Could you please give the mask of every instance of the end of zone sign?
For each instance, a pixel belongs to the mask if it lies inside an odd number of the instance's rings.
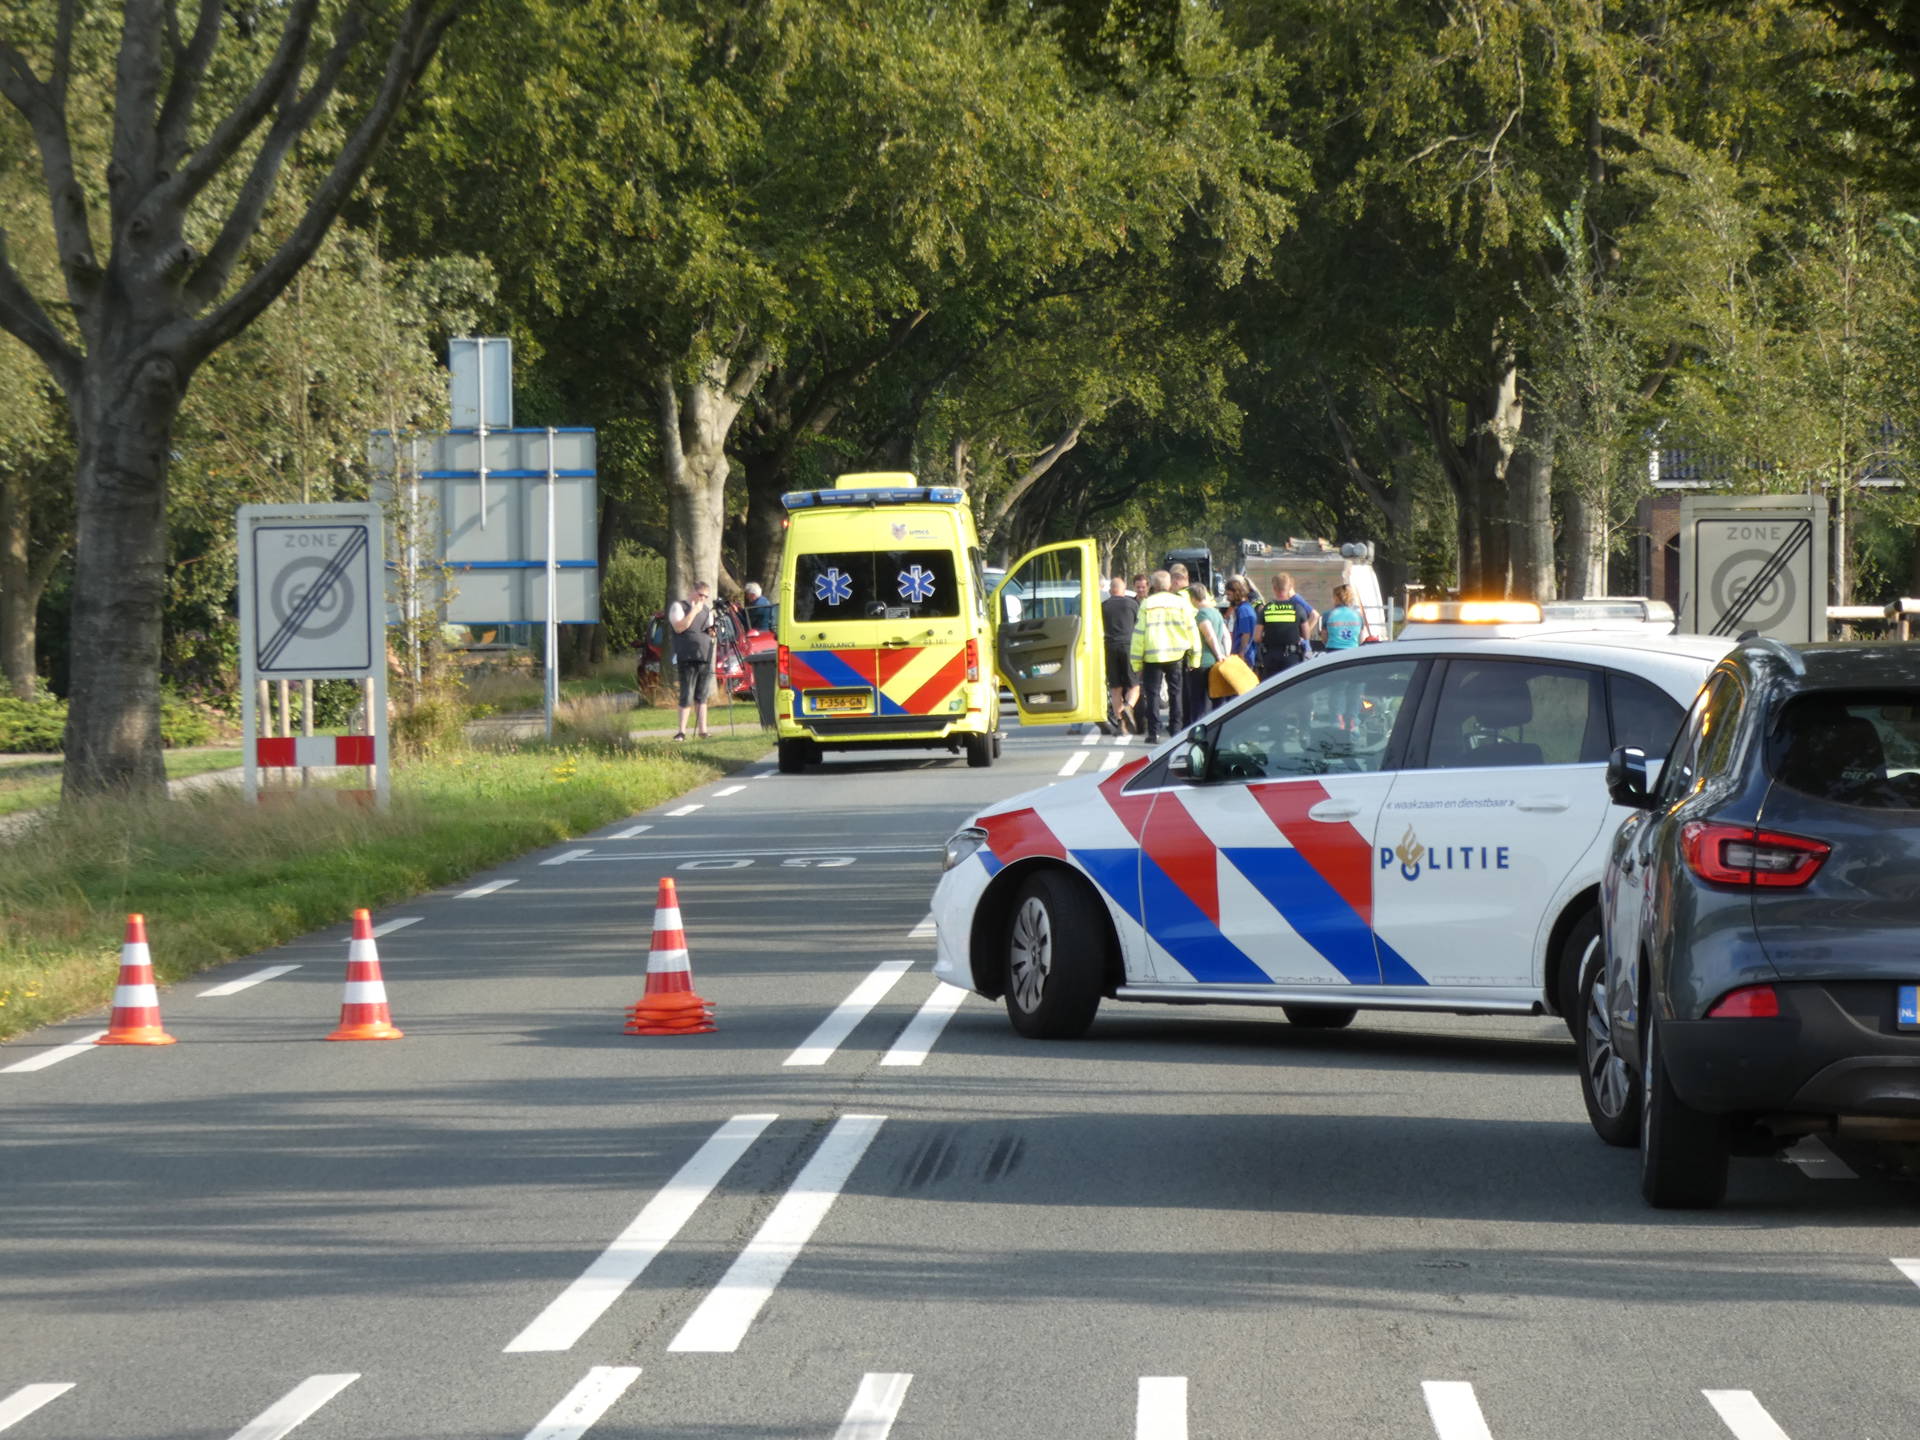
[[[383,671],[385,601],[381,511],[375,503],[242,506],[239,513],[240,596],[244,658],[256,678],[363,678]]]

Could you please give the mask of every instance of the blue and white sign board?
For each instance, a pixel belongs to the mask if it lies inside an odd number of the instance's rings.
[[[455,337],[449,341],[450,397],[453,429],[467,429],[482,426],[492,429],[507,429],[513,426],[512,343],[508,337]]]

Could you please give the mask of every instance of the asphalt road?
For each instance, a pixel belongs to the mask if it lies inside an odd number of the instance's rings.
[[[162,996],[172,1048],[89,1049],[33,1070],[15,1068],[99,1028],[97,1016],[0,1049],[0,1432],[9,1440],[241,1440],[893,1437],[1550,1440],[1627,1436],[1892,1440],[1920,1433],[1920,1291],[1894,1261],[1919,1254],[1914,1187],[1881,1151],[1737,1163],[1728,1205],[1705,1216],[1655,1215],[1638,1201],[1632,1153],[1606,1149],[1588,1131],[1559,1022],[1364,1016],[1345,1032],[1293,1030],[1276,1011],[1108,1005],[1084,1042],[1022,1042],[998,1006],[937,988],[923,922],[944,836],[977,804],[1108,760],[1114,745],[1047,730],[1015,733],[992,771],[908,752],[788,777],[757,771],[374,917],[393,928],[379,943],[402,1042],[328,1045],[344,975],[345,926],[223,969]],[[697,991],[717,1007],[717,1034],[655,1039],[622,1035],[622,1011],[640,996],[657,879],[679,883]],[[819,1033],[855,991],[880,992],[868,1012]],[[230,993],[202,995],[271,966],[299,967]]]

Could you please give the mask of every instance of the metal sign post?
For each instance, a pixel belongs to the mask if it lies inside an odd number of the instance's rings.
[[[546,430],[545,594],[544,693],[546,739],[552,740],[559,695],[558,642],[559,629],[557,507],[557,477],[554,428],[549,426]]]
[[[372,768],[374,801],[384,809],[389,797],[386,709],[385,574],[381,507],[376,503],[335,504],[243,505],[238,511],[244,784],[248,801],[259,799],[259,769],[346,765]],[[319,678],[371,680],[374,693],[365,736],[263,739],[257,735],[259,681]]]

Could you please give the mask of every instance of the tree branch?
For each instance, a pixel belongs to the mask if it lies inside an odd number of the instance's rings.
[[[76,0],[62,0],[52,73],[44,84],[38,80],[25,58],[11,46],[0,42],[0,92],[26,119],[36,140],[63,279],[69,300],[85,331],[101,272],[94,253],[90,214],[84,192],[77,181],[66,117],[72,33]]]
[[[1338,411],[1331,389],[1324,377],[1316,375],[1329,421],[1344,458],[1344,467],[1349,477],[1384,514],[1391,513],[1386,487],[1361,464],[1356,443],[1349,428]]]
[[[116,62],[111,155],[108,170],[109,210],[114,236],[157,182],[157,118],[162,74],[163,16],[174,0],[123,0],[121,42]]]
[[[685,456],[680,427],[680,406],[676,383],[670,365],[661,365],[655,373],[656,400],[667,472],[676,479],[685,472]]]
[[[200,11],[192,38],[182,49],[178,44],[177,27],[174,34],[175,54],[173,75],[157,122],[159,163],[163,170],[171,170],[185,153],[187,132],[225,16],[225,0],[201,0]],[[174,13],[171,5],[168,10],[170,19]]]
[[[71,394],[80,382],[81,354],[68,343],[14,268],[8,255],[5,231],[0,229],[0,325],[34,352],[64,390]]]
[[[1024,473],[996,502],[986,524],[987,538],[995,536],[1014,506],[1067,453],[1077,445],[1084,427],[1092,417],[1082,411],[1045,451],[1039,455]]]

